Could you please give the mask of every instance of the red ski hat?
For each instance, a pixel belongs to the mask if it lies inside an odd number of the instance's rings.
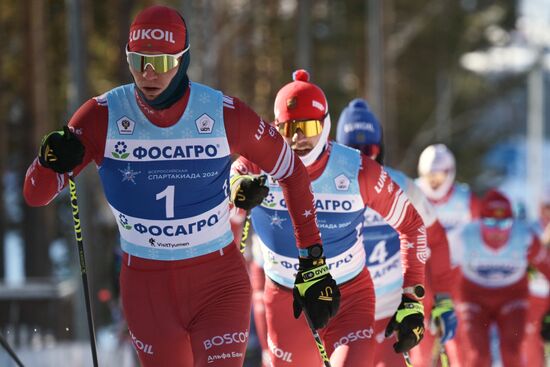
[[[184,50],[186,46],[187,29],[182,16],[175,9],[168,7],[155,5],[142,10],[136,17],[130,27],[128,45],[129,51],[139,52],[146,51],[153,51],[168,54],[175,54]]]
[[[311,77],[306,70],[300,69],[293,72],[293,81],[287,84],[279,90],[276,97],[274,107],[274,111],[276,123],[281,123],[293,120],[317,120],[324,121],[328,111],[328,104],[325,96],[322,90],[317,86],[309,81]]]
[[[504,219],[513,217],[512,211],[512,207],[510,202],[503,194],[498,191],[493,189],[486,193],[481,202],[480,212],[481,218],[487,218]]]

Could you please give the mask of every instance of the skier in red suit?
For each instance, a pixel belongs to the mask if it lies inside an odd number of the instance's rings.
[[[230,154],[234,153],[247,157],[278,180],[288,204],[296,237],[296,246],[303,249],[322,246],[307,171],[279,134],[270,132],[268,124],[240,100],[188,79],[189,39],[185,20],[176,10],[162,6],[152,6],[141,11],[131,25],[126,55],[134,83],[118,87],[83,104],[63,130],[49,133],[42,142],[38,157],[28,169],[24,185],[24,198],[30,206],[47,205],[67,184],[69,171],[76,175],[92,161],[97,166],[105,194],[119,227],[123,257],[120,279],[122,305],[128,328],[142,365],[146,367],[173,366],[195,366],[240,367],[243,363],[248,336],[251,289],[243,258],[233,242],[229,219],[229,203],[247,209],[262,201],[268,190],[259,180],[242,180],[232,188],[240,195],[230,197],[229,186]],[[314,322],[325,322],[338,311],[339,290],[327,269],[319,281],[320,286],[331,290],[333,298],[305,305]],[[321,291],[311,286],[305,295],[317,299]],[[300,278],[300,285],[308,281]]]
[[[465,356],[464,365],[468,367],[490,367],[492,363],[489,345],[489,326],[495,322],[498,330],[500,349],[503,365],[509,367],[523,367],[520,347],[523,339],[527,312],[528,290],[527,269],[528,265],[533,266],[548,278],[550,274],[550,253],[542,246],[538,236],[526,222],[513,218],[510,201],[502,194],[495,190],[490,190],[481,200],[480,219],[465,226],[455,234],[462,250],[458,257],[462,271],[462,278],[458,287],[461,294],[459,307],[467,340],[468,352]]]
[[[343,294],[339,313],[326,324],[317,326],[333,367],[369,367],[373,366],[374,328],[374,287],[369,273],[365,266],[366,255],[363,240],[364,208],[368,206],[379,213],[400,235],[401,260],[403,264],[403,287],[386,329],[388,336],[397,330],[397,340],[394,344],[394,351],[400,353],[410,350],[421,340],[424,332],[422,304],[425,262],[429,256],[426,231],[421,218],[404,193],[382,166],[359,151],[328,140],[330,129],[330,118],[326,97],[319,87],[309,81],[309,74],[301,69],[293,74],[293,80],[279,90],[274,105],[276,126],[305,165],[311,179],[319,225],[324,243],[323,251],[313,254],[301,253],[299,261],[292,260],[296,251],[293,244],[294,238],[289,226],[287,202],[282,198],[277,181],[268,177],[269,195],[262,203],[251,211],[251,218],[261,251],[265,273],[265,293],[263,298],[268,329],[268,346],[273,366],[318,366],[322,363],[310,330],[301,312],[301,304],[296,301],[296,291],[292,292],[293,275],[310,261],[320,261],[328,265]],[[267,172],[245,158],[240,158],[233,165],[235,180],[247,175],[256,175]],[[294,316],[285,310],[294,303]]]

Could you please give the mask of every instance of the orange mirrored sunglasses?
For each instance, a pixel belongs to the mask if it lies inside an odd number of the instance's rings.
[[[294,120],[281,123],[279,123],[278,128],[281,135],[287,137],[291,137],[299,130],[307,137],[311,137],[319,135],[322,131],[323,127],[321,120],[306,120],[296,121]]]

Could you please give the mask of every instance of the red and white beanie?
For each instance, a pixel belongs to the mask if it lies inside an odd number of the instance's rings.
[[[305,166],[313,164],[319,157],[324,150],[327,144],[331,126],[330,114],[328,112],[328,104],[324,93],[319,87],[309,81],[310,77],[307,71],[300,69],[293,73],[293,82],[286,84],[277,94],[274,106],[275,120],[276,125],[294,120],[320,120],[324,126],[318,142],[309,153],[304,156],[298,156]]]
[[[128,45],[129,51],[140,52],[147,51],[151,51],[168,54],[175,54],[184,50],[186,46],[187,29],[183,18],[178,11],[170,7],[155,5],[142,10],[136,17],[130,27]]]
[[[310,81],[310,75],[306,70],[300,69],[293,72],[293,81],[282,87],[277,94],[274,106],[274,111],[276,123],[281,123],[293,120],[318,120],[323,121],[328,112],[328,104],[325,95],[321,89]]]
[[[481,202],[480,213],[481,218],[488,218],[503,219],[512,218],[513,214],[511,204],[507,197],[503,195],[503,194],[496,190],[489,190],[483,198]]]

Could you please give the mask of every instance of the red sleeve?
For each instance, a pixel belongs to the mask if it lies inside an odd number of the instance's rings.
[[[226,131],[231,151],[240,155],[256,165],[262,170],[277,180],[282,189],[293,224],[298,248],[304,248],[317,243],[321,243],[320,233],[316,223],[316,212],[314,206],[310,180],[305,167],[289,146],[283,139],[274,127],[265,122],[251,109],[247,105],[235,98],[224,96],[224,118]]]
[[[262,173],[259,167],[251,162],[247,159],[243,157],[239,157],[238,159],[234,161],[231,167],[231,175],[248,175],[248,174],[252,175],[256,175]]]
[[[103,158],[106,136],[108,120],[108,112],[107,107],[102,105],[95,99],[90,99],[79,108],[75,113],[68,124],[83,144],[85,149],[85,154],[82,163],[74,169],[75,176],[93,160],[96,164],[100,164]],[[36,158],[28,169],[25,178],[23,192],[25,200],[29,206],[42,206],[48,204],[67,184],[67,174],[58,174],[52,170],[41,166]]]
[[[365,204],[380,214],[388,224],[392,226],[400,235],[402,264],[404,269],[404,288],[418,284],[424,284],[425,264],[429,255],[426,230],[420,216],[405,194],[380,165],[363,155],[362,160],[362,167],[359,174],[359,181],[361,193]]]
[[[428,243],[432,254],[427,262],[427,270],[429,273],[431,285],[434,293],[450,293],[452,285],[453,274],[451,269],[449,245],[445,230],[444,228],[437,219],[431,226],[427,227]]]
[[[547,247],[542,245],[540,240],[537,235],[533,234],[532,239],[528,252],[528,259],[529,263],[546,276],[546,278],[550,280],[550,253]]]

